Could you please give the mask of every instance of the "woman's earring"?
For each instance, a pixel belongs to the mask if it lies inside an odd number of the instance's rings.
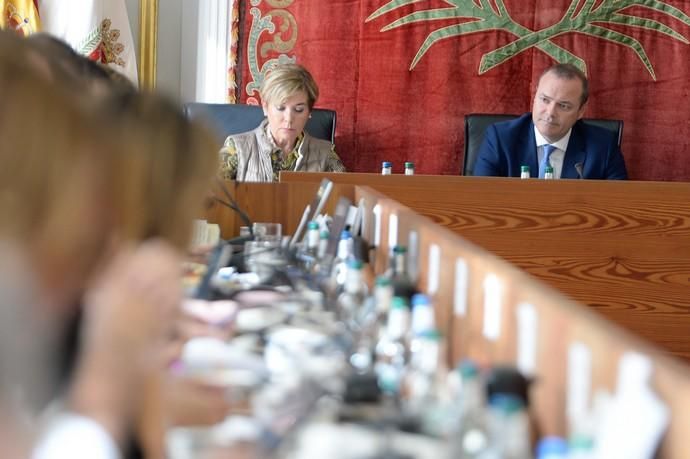
[[[310,120],[312,117],[311,113],[308,117]]]

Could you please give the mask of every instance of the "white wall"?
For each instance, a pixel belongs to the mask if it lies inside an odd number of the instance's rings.
[[[158,4],[159,13],[158,22],[157,73],[156,88],[160,91],[180,100],[181,90],[181,80],[182,14],[183,0],[160,0]],[[125,0],[135,43],[137,48],[137,55],[139,58],[139,11],[140,5],[139,0]],[[184,0],[187,3],[196,3],[197,0]]]
[[[137,52],[138,57],[139,43],[139,0],[126,0],[126,6],[132,30],[133,37]]]

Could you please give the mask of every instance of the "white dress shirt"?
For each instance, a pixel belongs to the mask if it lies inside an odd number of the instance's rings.
[[[557,148],[551,153],[549,160],[554,172],[554,179],[560,179],[562,171],[565,153],[572,132],[572,128],[560,139],[557,142],[551,143],[543,137],[535,125],[534,130],[537,148],[538,164],[540,164],[544,155],[543,146],[549,144],[550,144]]]

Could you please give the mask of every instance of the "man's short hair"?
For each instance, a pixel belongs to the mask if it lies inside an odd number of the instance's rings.
[[[548,68],[541,74],[540,78],[549,73],[553,73],[559,78],[570,80],[575,79],[579,79],[582,84],[582,91],[580,107],[581,107],[587,102],[589,95],[588,80],[585,74],[578,68],[575,65],[567,63],[558,63]]]

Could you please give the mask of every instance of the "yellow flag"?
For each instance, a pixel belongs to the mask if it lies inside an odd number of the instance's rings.
[[[0,4],[2,13],[0,16],[0,28],[14,30],[19,34],[25,36],[40,30],[40,21],[37,4],[35,0],[0,0]]]

